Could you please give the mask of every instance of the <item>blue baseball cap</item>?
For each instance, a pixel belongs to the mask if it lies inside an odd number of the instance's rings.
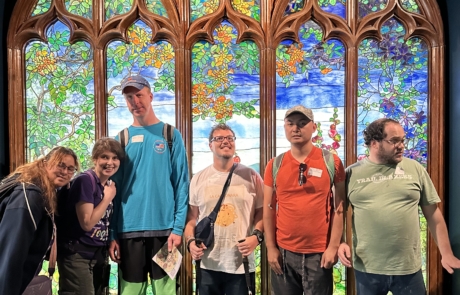
[[[141,90],[145,87],[151,89],[149,82],[143,77],[139,75],[135,75],[137,76],[131,76],[124,79],[121,83],[122,93],[124,93],[124,89],[129,86],[131,86],[139,90]]]

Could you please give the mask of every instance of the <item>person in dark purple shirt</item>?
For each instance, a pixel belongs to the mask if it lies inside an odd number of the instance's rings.
[[[72,182],[70,188],[63,188],[59,193],[59,199],[57,225],[58,235],[58,267],[60,275],[59,284],[59,294],[90,295],[102,294],[104,288],[108,285],[109,271],[107,246],[108,242],[108,229],[113,206],[112,201],[116,194],[116,184],[109,178],[117,172],[121,161],[124,156],[124,151],[119,142],[111,138],[102,138],[95,143],[92,153],[94,167],[78,175]]]

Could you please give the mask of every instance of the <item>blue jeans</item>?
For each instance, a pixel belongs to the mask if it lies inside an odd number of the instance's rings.
[[[201,273],[201,281],[199,285],[198,295],[243,295],[248,294],[248,289],[246,281],[245,274],[232,274],[223,272],[215,271],[204,269],[200,269]],[[251,271],[250,275],[252,288],[253,288],[252,293],[255,294],[255,273]]]
[[[283,262],[281,266],[283,273],[282,275],[278,275],[271,269],[271,277],[272,295],[333,295],[333,282],[332,269],[326,269],[320,267],[322,257],[322,253],[305,254],[292,252],[279,247]]]
[[[390,290],[395,295],[405,295],[409,294],[414,295],[426,295],[426,290],[421,270],[413,274],[405,275],[383,275],[366,273],[355,270],[356,287],[358,295],[386,295]]]

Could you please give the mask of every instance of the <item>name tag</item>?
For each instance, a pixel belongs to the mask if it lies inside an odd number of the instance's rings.
[[[320,169],[314,168],[310,168],[308,172],[308,175],[311,176],[317,177],[321,177],[323,171]]]
[[[139,142],[143,142],[144,136],[145,135],[136,135],[132,137],[131,140],[132,143]]]

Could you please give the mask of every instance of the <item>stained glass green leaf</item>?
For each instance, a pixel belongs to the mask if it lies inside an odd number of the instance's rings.
[[[49,9],[51,5],[51,0],[38,0],[38,1],[34,9],[33,8],[32,16],[40,15],[41,14],[45,13],[50,10]]]
[[[26,152],[29,161],[47,153],[54,145],[63,145],[73,149],[77,154],[84,167],[91,165],[87,157],[90,151],[81,149],[83,143],[87,146],[92,146],[94,139],[94,101],[89,95],[94,93],[93,80],[94,75],[92,51],[89,44],[84,42],[77,42],[72,45],[68,43],[69,29],[60,22],[56,22],[48,30],[47,35],[49,42],[45,43],[34,41],[28,44],[26,48],[26,94],[27,116],[26,128],[29,147]],[[84,139],[78,136],[77,130],[81,130],[87,135]],[[81,52],[88,52],[86,58],[82,56]]]

